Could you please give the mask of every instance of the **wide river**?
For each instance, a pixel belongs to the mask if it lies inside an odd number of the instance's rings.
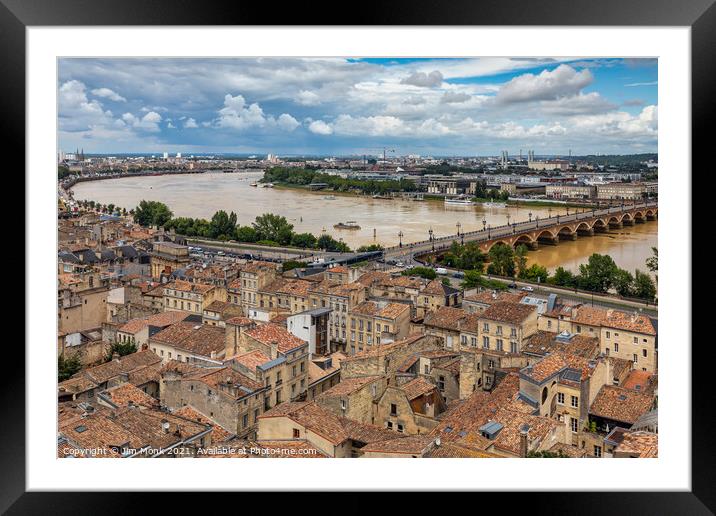
[[[285,188],[257,188],[249,185],[262,177],[262,173],[206,173],[202,174],[148,176],[77,183],[73,188],[75,200],[85,199],[132,209],[142,200],[155,200],[167,204],[176,216],[209,218],[218,210],[235,211],[240,225],[247,225],[264,212],[284,215],[294,226],[295,231],[320,235],[323,230],[354,248],[364,244],[377,243],[387,246],[397,245],[401,231],[403,242],[427,240],[430,227],[439,236],[456,233],[459,222],[461,231],[481,230],[483,217],[488,225],[497,226],[512,221],[527,221],[530,213],[541,218],[549,216],[549,207],[511,206],[505,208],[463,207],[451,207],[438,200],[420,201],[376,199],[364,196],[344,195]],[[542,264],[551,270],[559,266],[575,271],[592,253],[609,254],[620,267],[632,271],[637,268],[645,271],[645,261],[651,254],[651,247],[657,246],[658,223],[653,221],[571,241],[565,241],[556,246],[543,246],[529,254],[529,262]],[[361,226],[361,230],[338,230],[333,228],[334,223],[354,221]],[[566,208],[552,207],[551,214],[566,213]]]

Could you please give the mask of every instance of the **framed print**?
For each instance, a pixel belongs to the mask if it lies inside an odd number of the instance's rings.
[[[708,345],[693,346],[691,278],[692,170],[706,166],[705,128],[712,112],[715,9],[711,2],[624,2],[481,6],[461,1],[444,10],[421,2],[359,7],[355,25],[257,5],[145,3],[2,2],[4,114],[12,130],[6,147],[26,162],[27,214],[25,367],[8,367],[3,397],[9,418],[4,470],[13,472],[3,490],[3,508],[13,512],[127,512],[134,506],[123,491],[345,491],[355,501],[362,491],[453,491],[524,492],[513,503],[562,511],[710,514],[715,504],[710,483],[714,456],[708,416]],[[68,491],[118,491],[98,496]]]

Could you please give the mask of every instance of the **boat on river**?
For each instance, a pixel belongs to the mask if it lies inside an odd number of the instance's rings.
[[[471,206],[475,204],[473,200],[467,197],[463,196],[457,196],[459,197],[447,198],[447,196],[444,200],[444,205],[465,206]]]
[[[506,207],[506,203],[492,202],[484,202],[486,203],[482,203],[484,207],[489,208],[504,208]]]
[[[357,221],[347,221],[346,223],[340,222],[332,226],[336,229],[353,230],[359,230],[362,228],[355,222]]]

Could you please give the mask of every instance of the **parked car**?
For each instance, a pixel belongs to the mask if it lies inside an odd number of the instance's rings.
[[[440,275],[446,275],[447,273],[447,269],[440,267],[439,267],[435,269],[436,273]]]
[[[464,272],[461,271],[457,271],[453,273],[452,277],[456,278],[460,278],[460,279],[465,277],[465,276]]]
[[[521,288],[522,291],[531,292],[535,291],[534,290],[534,288],[530,286],[525,286]]]
[[[513,283],[508,284],[508,288],[513,288],[513,289],[517,288],[517,287],[516,283],[512,282]]]

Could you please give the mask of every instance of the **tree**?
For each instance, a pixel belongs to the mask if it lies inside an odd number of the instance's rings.
[[[652,256],[646,260],[646,265],[649,271],[653,273],[658,281],[658,247],[652,247]]]
[[[293,235],[291,239],[291,245],[296,247],[305,248],[315,248],[317,242],[317,238],[313,234],[309,233],[298,233]]]
[[[459,265],[461,269],[470,270],[475,269],[482,273],[484,265],[488,258],[486,254],[482,252],[477,243],[471,242],[462,247],[459,257]]]
[[[290,244],[293,231],[293,225],[289,223],[285,217],[269,213],[267,213],[256,217],[255,222],[252,224],[258,235],[260,240],[272,240],[282,245],[286,245]]]
[[[618,268],[611,256],[594,253],[589,258],[587,264],[581,264],[578,284],[582,289],[598,292],[606,292],[613,286],[613,280]]]
[[[475,288],[482,284],[482,278],[479,270],[469,270],[465,272],[465,276],[461,284],[462,288],[466,289]]]
[[[63,355],[58,356],[58,381],[63,381],[70,378],[82,368],[79,356],[76,352],[70,356],[66,357]]]
[[[560,266],[555,271],[553,276],[549,278],[549,282],[555,285],[562,286],[571,287],[575,286],[576,282],[575,275],[571,271],[567,270]]]
[[[257,232],[252,226],[242,226],[236,228],[236,240],[240,242],[246,242],[250,243],[258,241],[259,239]]]
[[[236,214],[232,210],[231,214],[227,214],[224,210],[218,210],[213,216],[210,222],[210,236],[213,238],[219,238],[223,237],[226,239],[231,239],[235,235],[237,218]]]
[[[639,298],[649,300],[655,300],[657,293],[657,289],[654,280],[647,274],[637,269],[635,272],[634,286],[633,295]]]
[[[417,276],[425,278],[431,280],[436,279],[437,275],[436,271],[431,268],[427,267],[416,266],[402,271],[401,274],[405,276]]]
[[[538,264],[534,264],[520,272],[520,277],[529,281],[535,282],[546,283],[548,279],[549,275],[547,268]]]
[[[137,351],[137,346],[133,337],[130,342],[115,342],[110,348],[107,353],[105,357],[105,362],[110,362],[113,358],[115,353],[121,356],[125,356],[133,353]]]
[[[150,201],[142,200],[139,205],[135,210],[134,217],[135,222],[143,226],[163,226],[171,219],[173,214],[166,204],[156,201]]]
[[[521,244],[516,247],[515,253],[515,261],[517,268],[519,272],[519,277],[523,278],[525,270],[527,267],[527,257],[528,249],[526,245]]]
[[[300,268],[308,266],[306,262],[297,261],[293,260],[289,260],[282,263],[282,272],[286,272],[296,268]]]
[[[490,264],[488,268],[489,273],[502,276],[513,277],[515,272],[515,268],[514,251],[512,247],[502,243],[498,243],[491,248],[488,254],[490,260]]]
[[[617,293],[621,296],[626,297],[630,297],[634,295],[634,278],[631,273],[623,269],[619,268],[616,272],[613,279],[613,285]]]
[[[332,236],[325,234],[319,237],[316,244],[317,248],[322,249],[331,252],[351,252],[350,248],[343,242],[336,241]]]
[[[357,252],[368,252],[381,251],[385,248],[381,245],[379,244],[372,244],[368,245],[364,245],[359,247],[356,251]]]

